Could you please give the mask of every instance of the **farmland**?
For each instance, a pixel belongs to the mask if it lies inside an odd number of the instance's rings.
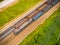
[[[58,10],[53,13],[47,20],[40,25],[29,35],[18,45],[60,45],[60,8],[58,8]]]
[[[42,0],[18,0],[19,2],[14,5],[9,7],[5,10],[1,12],[0,13],[0,28],[2,26],[13,19],[17,16],[23,13],[29,8],[36,4],[38,2]]]

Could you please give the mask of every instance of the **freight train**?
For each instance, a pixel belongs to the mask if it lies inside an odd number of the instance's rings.
[[[15,25],[14,28],[15,28],[14,32],[15,36],[17,34],[25,27],[30,23],[38,19],[39,18],[47,11],[59,1],[60,0],[52,0],[54,1],[50,0],[44,3],[46,4],[42,5],[45,7],[40,7],[36,9],[36,13],[35,11],[34,14],[26,16],[25,19],[20,22],[18,23],[20,24]],[[41,10],[41,8],[42,8],[42,9]]]
[[[0,34],[0,40],[1,40],[6,37],[6,36],[12,32],[14,32],[14,35],[16,35],[23,30],[26,26],[35,21],[39,18],[52,7],[57,3],[60,1],[60,0],[48,0],[42,4],[38,7],[32,12],[26,16],[22,19],[20,20],[15,24],[11,27],[7,29],[7,30]]]

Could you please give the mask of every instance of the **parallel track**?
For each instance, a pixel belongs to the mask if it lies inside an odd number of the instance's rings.
[[[15,30],[13,28],[15,27],[15,25],[18,25],[19,23],[22,23],[19,26],[24,23],[27,19],[25,18],[26,16],[24,18],[20,20],[17,23],[10,27],[8,29],[3,32],[0,35],[0,40],[4,39],[7,36],[13,31]],[[35,13],[40,12],[35,10],[42,9],[40,8],[41,6],[44,6],[46,2],[45,2],[41,5],[39,7],[37,7],[38,9],[35,9],[34,11],[27,15],[28,17],[29,15],[33,15]],[[7,32],[10,32],[7,35],[5,35]],[[35,11],[36,11],[36,12]],[[30,17],[31,17],[31,16]],[[25,20],[26,19],[26,20]],[[13,30],[12,30],[13,29]],[[11,32],[10,31],[11,31]],[[4,35],[5,35],[5,36]],[[4,36],[4,37],[3,37]],[[3,37],[3,38],[2,37]]]
[[[48,18],[53,12],[58,9],[59,4],[56,5],[58,6],[55,6],[48,12],[41,17],[41,18],[34,22],[33,23],[32,25],[29,25],[27,29],[23,29],[25,30],[23,31],[18,35],[16,36],[18,37],[14,37],[16,38],[12,40],[14,41],[11,40],[9,44],[6,45],[16,45],[22,41],[25,37],[33,31],[34,31],[35,27],[36,27],[44,21],[47,19],[45,18]],[[54,10],[54,9],[55,9],[56,10]],[[52,12],[52,10],[53,10],[53,11]],[[48,14],[49,14],[49,15],[48,16]],[[38,22],[38,23],[37,24],[37,22]],[[32,27],[32,28],[31,29],[31,27]],[[33,28],[34,28],[34,29],[33,30]],[[22,34],[22,32],[23,32],[23,33]]]
[[[37,9],[38,11],[35,12],[33,13],[32,14],[31,16],[27,16],[31,18],[34,16],[34,14],[35,14],[40,11],[43,7],[47,5],[43,5],[42,8]],[[16,36],[12,33],[12,35],[11,34],[12,38],[11,39],[15,38]],[[2,36],[1,34],[0,36]],[[32,15],[33,15],[33,16]],[[23,23],[22,23],[23,24]],[[13,31],[13,30],[12,30]]]

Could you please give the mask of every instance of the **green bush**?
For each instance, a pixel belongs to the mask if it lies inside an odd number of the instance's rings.
[[[52,14],[44,23],[40,25],[28,36],[18,45],[60,45],[60,8]]]

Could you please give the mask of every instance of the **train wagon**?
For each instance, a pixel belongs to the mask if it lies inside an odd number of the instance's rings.
[[[47,6],[47,3],[44,3],[42,7],[40,7],[37,9],[36,10],[36,11],[28,16],[28,18],[33,18],[36,14],[37,16],[37,12],[38,14],[43,8]]]
[[[53,5],[48,4],[50,5],[48,5],[42,9],[44,12],[48,11],[52,6]]]
[[[32,18],[34,21],[38,19],[44,12],[42,11],[40,11],[37,15]]]
[[[27,20],[29,19],[25,18],[19,22],[17,23],[19,24],[14,25],[14,27],[15,29],[20,27],[24,22],[29,21]]]
[[[53,5],[54,5],[60,0],[55,0],[50,3]]]
[[[2,40],[4,38],[14,30],[16,29],[12,27],[8,28],[7,30],[0,34],[0,40]]]
[[[23,23],[25,24],[22,24],[18,29],[17,27],[14,31],[14,34],[17,34],[25,27],[34,20],[30,19],[27,21]]]

